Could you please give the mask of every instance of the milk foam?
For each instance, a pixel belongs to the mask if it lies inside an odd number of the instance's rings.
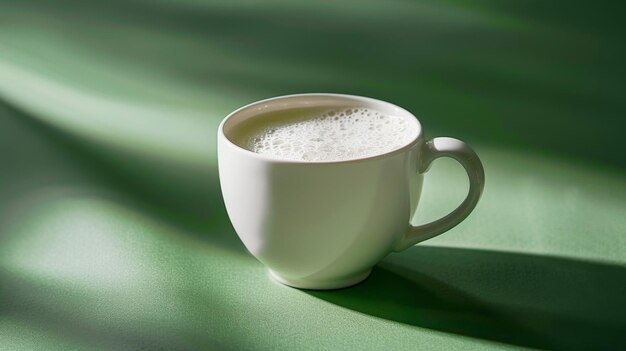
[[[367,108],[347,108],[331,110],[320,111],[304,118],[287,119],[275,124],[266,124],[249,134],[244,142],[244,147],[256,153],[262,154],[284,159],[307,161],[335,161],[362,158],[382,154],[399,148],[410,142],[414,136],[414,127],[410,125],[406,118],[386,114]],[[306,114],[306,111],[299,110],[301,114]],[[294,114],[298,113],[297,109]]]

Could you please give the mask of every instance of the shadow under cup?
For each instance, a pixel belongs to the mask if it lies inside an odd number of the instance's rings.
[[[254,103],[239,109],[225,118],[218,130],[218,157],[220,182],[227,211],[237,233],[251,254],[268,267],[272,276],[281,283],[300,288],[313,289],[333,289],[355,284],[366,278],[374,265],[396,248],[407,232],[411,215],[415,211],[421,190],[422,176],[416,169],[423,139],[420,124],[411,113],[390,103],[364,97],[330,94],[303,94],[275,98]],[[412,134],[410,141],[389,152],[368,157],[327,162],[319,161],[312,162],[283,159],[253,152],[242,147],[237,139],[239,127],[247,122],[285,110],[316,107],[329,108],[367,108],[386,114],[406,118]]]

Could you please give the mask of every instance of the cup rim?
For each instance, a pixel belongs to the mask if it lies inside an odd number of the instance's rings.
[[[250,103],[235,110],[228,114],[221,122],[218,128],[218,138],[225,142],[229,146],[252,157],[269,162],[277,163],[296,164],[336,164],[360,162],[380,159],[390,157],[403,152],[415,146],[421,138],[422,134],[422,127],[417,117],[407,110],[392,103],[382,100],[357,95],[330,93],[301,93],[295,94],[283,95],[260,100]],[[300,98],[305,98],[308,97],[327,97],[343,99],[350,99],[359,101],[386,105],[412,118],[407,118],[414,123],[416,130],[416,134],[414,138],[402,146],[387,152],[365,157],[347,159],[343,160],[317,161],[309,161],[279,158],[265,154],[260,154],[239,146],[228,138],[224,132],[224,127],[227,122],[235,116],[245,110],[261,105],[266,105],[269,103],[287,99]]]

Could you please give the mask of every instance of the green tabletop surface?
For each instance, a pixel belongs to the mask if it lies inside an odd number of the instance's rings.
[[[324,350],[625,349],[626,343],[626,123],[624,11],[613,2],[477,1],[220,1],[181,0],[45,1],[0,0],[0,350]],[[427,137],[454,136],[471,144],[483,161],[487,180],[482,200],[469,218],[448,233],[386,258],[375,267],[370,278],[355,287],[333,291],[302,291],[272,282],[261,263],[248,254],[230,224],[220,195],[216,155],[216,127],[224,116],[244,104],[273,96],[305,92],[332,92],[371,96],[401,105],[419,117]],[[443,158],[425,176],[424,194],[414,223],[430,222],[453,209],[465,196],[468,185],[462,167]]]

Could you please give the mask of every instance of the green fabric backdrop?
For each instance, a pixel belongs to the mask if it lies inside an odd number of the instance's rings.
[[[626,168],[624,82],[626,78],[623,9],[616,2],[474,1],[222,1],[0,1],[0,350],[138,350],[265,349],[269,350],[408,349],[452,350],[541,348],[546,349],[615,349],[626,346]],[[327,292],[299,291],[269,281],[262,265],[246,253],[225,215],[217,177],[215,134],[220,119],[237,107],[262,98],[300,92],[334,92],[365,95],[397,103],[418,115],[428,137],[451,135],[469,142],[483,159],[487,180],[483,199],[469,219],[446,234],[384,260],[367,281],[353,288]],[[439,160],[428,174],[417,222],[432,220],[450,210],[463,198],[468,186],[461,167],[449,160]]]

